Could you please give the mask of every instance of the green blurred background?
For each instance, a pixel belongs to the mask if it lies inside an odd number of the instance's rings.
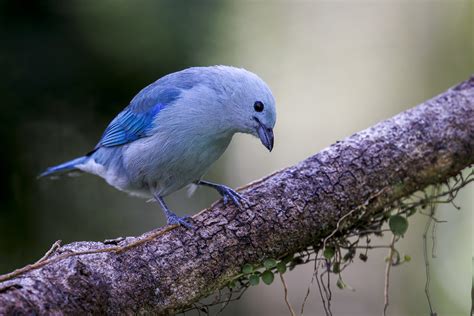
[[[107,124],[141,88],[165,74],[195,65],[228,64],[246,68],[259,74],[271,86],[277,101],[278,115],[275,150],[270,154],[254,139],[239,134],[209,174],[208,179],[238,186],[299,161],[336,141],[430,98],[474,73],[473,1],[273,1],[21,1],[0,1],[0,68],[3,74],[0,80],[0,133],[3,137],[0,159],[0,274],[36,260],[56,241],[102,240],[119,236],[136,235],[164,224],[162,213],[156,205],[126,195],[106,185],[103,180],[89,175],[56,181],[36,180],[36,175],[45,168],[83,154],[93,148]],[[473,185],[460,193],[457,203],[463,207],[460,212],[448,206],[440,208],[438,217],[449,221],[438,228],[437,258],[432,260],[432,291],[436,310],[441,315],[467,315],[470,307],[473,206]],[[412,256],[412,262],[392,271],[390,315],[419,315],[428,313],[424,291],[424,270],[421,236],[426,217],[416,216],[398,250]],[[383,308],[384,251],[372,251],[367,263],[358,262],[350,267],[344,278],[356,291],[334,289],[333,311],[335,315],[379,315]],[[239,302],[231,304],[224,315],[287,315],[281,283],[275,282],[272,286],[252,288]],[[218,197],[214,192],[201,188],[190,200],[183,191],[168,197],[169,204],[180,214],[191,214],[207,206]],[[290,300],[299,311],[313,268],[306,265],[287,274]],[[317,291],[314,287],[304,315],[321,314],[323,310]]]

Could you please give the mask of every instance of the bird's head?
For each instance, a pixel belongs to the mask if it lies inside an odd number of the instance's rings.
[[[247,133],[258,137],[264,146],[270,151],[273,149],[274,141],[273,129],[276,122],[276,116],[275,101],[271,91],[265,82],[255,74],[246,70],[238,68],[221,66],[225,73],[221,83],[224,91],[223,95],[228,109],[228,120],[236,132]]]

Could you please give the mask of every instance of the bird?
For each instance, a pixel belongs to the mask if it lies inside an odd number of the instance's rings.
[[[272,151],[274,144],[274,135],[273,131],[276,121],[276,113],[275,100],[269,87],[259,76],[245,69],[231,66],[219,65],[187,68],[164,76],[142,89],[118,115],[107,126],[96,146],[85,155],[47,169],[38,176],[52,178],[79,173],[88,173],[101,177],[110,185],[128,194],[156,201],[163,211],[169,225],[174,224],[194,229],[187,216],[181,217],[172,212],[165,202],[164,197],[190,184],[205,186],[215,189],[222,197],[225,205],[230,201],[241,209],[246,199],[228,186],[204,180],[203,177],[211,166],[225,151],[236,133],[245,133],[257,137],[268,150]]]

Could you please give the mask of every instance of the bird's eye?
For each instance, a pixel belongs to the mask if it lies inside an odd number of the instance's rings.
[[[256,112],[262,112],[264,108],[264,104],[260,101],[256,101],[254,104],[254,108]]]

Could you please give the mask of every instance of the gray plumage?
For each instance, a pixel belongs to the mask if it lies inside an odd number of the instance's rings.
[[[273,144],[273,129],[276,120],[275,101],[269,88],[258,76],[246,70],[227,66],[215,66],[211,67],[194,67],[168,75],[151,84],[138,93],[129,104],[109,125],[94,150],[88,155],[46,170],[41,176],[49,176],[78,170],[100,176],[117,189],[144,198],[155,198],[165,209],[169,223],[179,223],[186,226],[190,226],[187,222],[170,212],[164,203],[163,197],[191,183],[213,186],[226,198],[230,198],[238,205],[241,198],[236,192],[227,187],[202,181],[201,178],[226,149],[235,133],[248,133],[260,138],[263,144],[271,151]]]

